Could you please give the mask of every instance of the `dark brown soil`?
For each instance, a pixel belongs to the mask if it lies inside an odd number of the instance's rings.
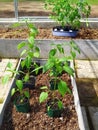
[[[0,28],[0,38],[7,38],[12,39],[10,38],[18,39],[16,38],[20,39],[23,39],[28,38],[28,29],[24,28],[13,29],[11,28]],[[98,29],[94,29],[88,28],[89,29],[85,28],[81,28],[79,31],[78,36],[74,39],[98,39]],[[52,29],[50,29],[38,28],[39,33],[37,37],[35,38],[38,39],[71,39],[68,37],[61,37],[53,36],[52,33]]]
[[[36,84],[36,88],[32,90],[30,90],[30,94],[31,94],[30,98],[31,112],[27,114],[20,113],[16,111],[15,106],[14,108],[13,104],[11,100],[10,102],[6,108],[4,116],[4,118],[2,126],[0,130],[79,130],[77,115],[76,113],[74,104],[73,99],[73,95],[67,94],[62,98],[62,99],[64,106],[64,110],[61,117],[57,118],[48,117],[47,113],[46,112],[46,102],[40,104],[39,101],[40,90],[40,86],[45,85],[49,85],[49,80],[48,82],[49,76],[46,72],[46,74],[41,74],[38,76],[37,77]],[[61,77],[63,80],[68,82],[70,81],[69,76],[67,78],[66,74],[63,74]],[[61,99],[61,97],[57,92],[57,94]]]

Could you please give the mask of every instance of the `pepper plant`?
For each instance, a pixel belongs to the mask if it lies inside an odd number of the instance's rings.
[[[69,26],[73,28],[71,29],[76,29],[80,28],[81,23],[80,20],[83,16],[84,17],[88,18],[90,14],[91,8],[87,1],[85,0],[78,0],[78,2],[73,3],[73,0],[45,0],[45,8],[52,11],[51,15],[50,13],[50,18],[54,20],[59,23],[62,27],[67,26]]]
[[[39,99],[40,103],[45,101],[48,97],[48,95],[51,95],[51,98],[54,102],[56,98],[57,99],[58,99],[58,106],[60,110],[63,106],[62,102],[58,98],[56,92],[58,91],[63,97],[66,93],[71,93],[71,91],[68,86],[67,83],[60,79],[59,76],[60,75],[64,72],[63,71],[68,73],[68,75],[73,76],[74,76],[74,70],[70,67],[69,62],[70,60],[74,60],[76,56],[76,52],[80,53],[80,51],[78,47],[74,42],[75,41],[71,41],[70,43],[66,43],[60,44],[54,45],[56,44],[51,44],[55,47],[51,49],[49,53],[48,59],[46,63],[43,67],[43,72],[45,72],[49,71],[50,79],[53,79],[54,81],[54,87],[55,89],[57,84],[57,89],[51,90],[48,86],[44,86],[40,88],[43,90],[45,90],[45,91],[41,93]],[[64,46],[67,45],[69,46],[69,44],[70,44],[70,51],[70,55],[66,55],[65,51],[64,50]]]
[[[10,63],[8,63],[7,68],[8,66],[8,71],[10,71],[15,74],[18,73],[18,74],[22,73],[24,76],[24,82],[27,82],[29,80],[30,76],[31,73],[35,71],[37,74],[38,72],[38,71],[41,67],[40,68],[36,62],[35,62],[34,58],[38,58],[40,55],[40,51],[39,46],[38,48],[35,42],[35,38],[38,33],[38,30],[37,29],[33,24],[26,21],[26,23],[25,21],[27,28],[28,26],[29,33],[27,41],[26,40],[19,43],[17,47],[18,50],[22,50],[20,54],[21,59],[23,57],[24,57],[22,61],[21,62],[21,66],[22,70],[19,70],[17,73],[15,70],[11,69],[12,64]],[[9,78],[9,76],[7,75],[3,78],[3,82],[7,82]],[[12,26],[14,27],[18,27],[22,24],[19,23],[16,23]],[[26,73],[23,71],[21,71],[25,68],[26,69]],[[33,68],[35,68],[34,70],[30,70],[33,65]]]
[[[13,74],[18,75],[23,74],[23,78],[21,79],[15,79],[16,81],[16,87],[14,88],[12,88],[11,93],[12,96],[16,94],[17,91],[19,95],[18,96],[20,97],[17,97],[19,98],[15,97],[15,101],[18,100],[21,104],[25,101],[27,100],[25,99],[29,99],[30,95],[29,96],[29,91],[24,89],[24,82],[25,82],[29,81],[30,75],[32,72],[36,71],[36,74],[41,67],[38,66],[35,61],[34,58],[38,58],[40,54],[40,51],[35,42],[35,38],[38,33],[38,31],[33,24],[26,22],[26,24],[29,30],[29,36],[27,41],[22,41],[22,42],[18,44],[18,47],[17,45],[18,50],[22,49],[22,51],[20,55],[21,59],[23,56],[24,58],[21,63],[21,67],[22,69],[20,70],[14,70],[12,66],[14,65],[10,62],[7,64],[7,70],[5,71],[9,71]],[[10,75],[6,75],[6,77],[5,75],[2,81],[4,84],[7,83],[10,77]],[[32,63],[33,65],[33,66],[35,69],[31,71]],[[29,101],[27,102],[28,106],[30,106],[29,103]],[[26,68],[24,69],[26,69],[26,74],[23,69]],[[20,24],[16,24],[19,26],[20,26]],[[24,111],[26,112],[29,110]]]
[[[16,87],[14,88],[12,88],[11,92],[11,96],[14,96],[16,92],[18,92],[20,97],[20,103],[23,103],[26,97],[27,98],[29,99],[30,95],[29,96],[29,91],[23,89],[23,81],[21,80],[16,80]]]
[[[29,36],[27,41],[23,41],[20,43],[19,43],[17,47],[18,49],[19,50],[23,48],[24,48],[23,51],[22,51],[20,56],[22,57],[23,55],[25,57],[23,61],[21,63],[22,68],[26,67],[28,69],[28,73],[31,67],[32,62],[35,68],[38,67],[35,61],[34,62],[34,58],[38,58],[40,54],[40,51],[35,42],[35,38],[38,33],[38,31],[33,24],[26,22],[26,24],[29,29]]]

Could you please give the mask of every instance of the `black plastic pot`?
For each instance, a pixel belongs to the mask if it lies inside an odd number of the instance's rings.
[[[53,109],[49,108],[51,109],[47,110],[47,115],[50,117],[61,117],[62,110],[58,109]]]
[[[35,69],[34,62],[32,62],[31,67],[29,69],[30,75],[36,76],[41,73],[42,73],[42,69],[39,69],[37,74],[35,71],[32,71]],[[27,74],[28,70],[26,66],[22,67],[24,68],[20,67],[20,70],[24,72],[25,74],[26,72]],[[39,68],[40,67],[40,63],[38,62],[36,62],[36,64]],[[23,76],[25,75],[23,74],[22,74]],[[22,61],[23,61],[23,60],[22,59]]]
[[[56,26],[58,27],[54,27],[52,32],[54,36],[58,36],[71,37],[76,37],[78,33],[78,30],[73,29],[69,27],[63,27],[62,29],[62,26]]]
[[[34,76],[30,76],[29,81],[24,83],[23,86],[24,84],[24,88],[34,89],[35,87],[35,77]]]
[[[14,106],[15,105],[17,111],[19,112],[26,113],[30,112],[30,106],[29,99],[27,98],[25,98],[25,102],[20,103],[20,104],[16,102],[21,99],[21,97],[17,98],[16,99],[14,102]]]
[[[58,84],[56,83],[55,85],[55,80],[53,78],[50,82],[50,90],[57,90],[58,88]]]
[[[37,74],[35,71],[31,73],[33,76],[37,76],[37,75],[42,73],[42,69],[39,69]],[[36,68],[32,65],[32,68],[31,66],[30,71],[32,71]],[[40,67],[40,63],[38,62],[36,62],[36,64],[39,68]]]
[[[47,115],[50,117],[61,117],[61,116],[63,109],[64,108],[59,109],[58,107],[54,107],[54,108],[50,105],[52,101],[48,101],[47,104]],[[54,101],[54,103],[55,103],[55,102]]]

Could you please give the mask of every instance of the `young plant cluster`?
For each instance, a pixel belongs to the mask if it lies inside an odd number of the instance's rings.
[[[62,96],[63,96],[67,93],[70,93],[71,95],[71,91],[67,83],[61,79],[60,78],[59,76],[62,75],[63,72],[68,74],[70,76],[74,76],[74,71],[70,66],[70,61],[75,59],[76,55],[76,50],[79,54],[80,52],[80,51],[76,44],[75,45],[74,41],[69,42],[71,43],[56,44],[52,44],[53,47],[54,45],[53,49],[50,50],[49,55],[49,56],[46,63],[43,67],[43,73],[47,72],[48,70],[49,72],[49,74],[51,78],[50,81],[50,87],[46,86],[41,87],[42,91],[43,90],[45,91],[41,93],[39,98],[40,102],[41,103],[45,101],[45,100],[49,98],[47,97],[51,95],[52,105],[48,107],[48,110],[52,108],[57,104],[58,109],[62,109],[63,108],[63,104],[61,100],[58,98],[57,93],[57,92]],[[65,51],[64,50],[64,46],[66,46],[66,45],[70,46],[70,55],[66,55]]]
[[[26,24],[29,30],[29,36],[27,40],[28,41],[22,41],[22,42],[18,44],[17,49],[20,50],[20,49],[22,50],[20,54],[20,57],[23,58],[21,62],[21,66],[20,68],[22,69],[18,70],[13,70],[13,66],[12,68],[13,65],[10,61],[7,66],[7,71],[9,71],[16,75],[18,75],[18,78],[21,74],[23,76],[22,79],[16,79],[16,87],[14,88],[12,88],[11,95],[13,96],[18,92],[21,97],[20,99],[22,100],[19,102],[24,101],[24,98],[28,98],[29,100],[30,94],[29,96],[29,91],[25,90],[24,89],[24,83],[28,82],[30,79],[30,77],[34,71],[37,75],[39,69],[41,68],[35,61],[34,59],[39,57],[40,55],[40,51],[36,44],[35,43],[35,38],[38,33],[38,31],[33,24],[29,23],[26,20]],[[7,75],[2,79],[4,80],[2,80],[4,84],[9,80],[10,76],[8,75]],[[17,23],[13,25],[15,26],[14,27],[20,26],[19,22],[17,25]],[[33,65],[34,70],[30,69],[32,68]]]
[[[73,28],[71,29],[76,29],[80,28],[81,22],[80,23],[81,18],[88,18],[90,14],[91,8],[87,1],[85,0],[78,0],[78,2],[73,3],[73,0],[45,0],[45,8],[52,11],[52,15],[51,13],[50,18],[51,18],[57,22],[63,27],[65,26],[69,26]]]

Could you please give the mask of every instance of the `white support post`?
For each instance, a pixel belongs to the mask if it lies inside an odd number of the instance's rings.
[[[14,0],[14,5],[15,13],[15,17],[18,21],[18,0]]]

